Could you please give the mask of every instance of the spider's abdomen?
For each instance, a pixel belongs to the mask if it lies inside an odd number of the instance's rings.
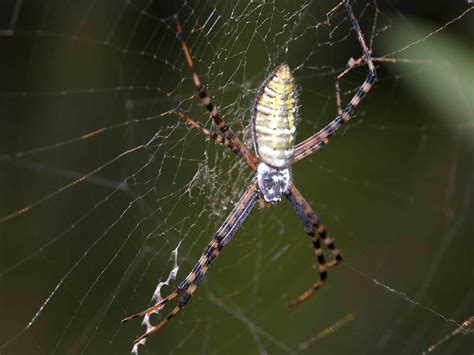
[[[293,77],[290,69],[286,63],[277,67],[268,77],[263,83],[258,94],[253,111],[253,136],[256,153],[266,164],[278,168],[287,167],[293,155],[295,140],[295,121],[297,108],[295,88]]]

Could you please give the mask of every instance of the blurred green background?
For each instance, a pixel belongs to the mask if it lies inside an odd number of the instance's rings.
[[[230,2],[96,1],[15,1],[4,1],[0,6],[0,179],[0,216],[7,216],[29,205],[31,210],[0,222],[0,354],[129,353],[133,339],[142,332],[139,320],[122,325],[119,320],[148,306],[158,281],[165,281],[173,267],[173,250],[178,250],[179,275],[161,290],[164,296],[186,276],[252,176],[232,154],[199,136],[166,112],[178,105],[197,120],[212,128],[211,122],[193,94],[193,88],[175,32],[172,14],[180,16],[199,72],[222,113],[246,143],[251,144],[248,124],[255,93],[268,72],[285,60],[295,69],[301,108],[298,141],[309,136],[335,117],[334,79],[352,57],[360,56],[360,47],[343,8],[327,16],[335,2],[323,1]],[[293,180],[320,217],[344,255],[344,264],[329,272],[329,282],[314,298],[293,309],[284,308],[284,303],[306,290],[317,277],[310,243],[287,201],[271,209],[254,209],[234,239],[215,262],[187,308],[160,333],[150,338],[140,354],[420,354],[473,314],[473,180],[474,29],[472,11],[439,32],[434,32],[469,9],[467,2],[356,1],[353,8],[375,56],[409,58],[412,62],[378,63],[379,80],[359,108],[355,119],[334,136],[329,145],[293,167]],[[439,346],[438,354],[471,354],[474,348],[471,333],[459,335]],[[346,103],[362,81],[367,70],[362,66],[341,81]]]

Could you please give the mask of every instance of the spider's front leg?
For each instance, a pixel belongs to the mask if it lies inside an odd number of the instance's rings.
[[[154,327],[136,339],[135,343],[139,342],[157,332],[164,326],[185,306],[193,295],[212,262],[219,254],[223,248],[232,238],[238,228],[246,218],[257,201],[258,193],[256,180],[254,179],[232,211],[218,230],[202,254],[199,260],[185,279],[171,294],[160,302],[149,308],[141,312],[126,318],[121,322],[125,322],[142,316],[162,307],[168,302],[181,295],[178,305],[162,320]]]
[[[320,223],[319,219],[301,194],[296,188],[292,182],[289,187],[289,191],[286,196],[303,225],[305,231],[311,238],[318,263],[318,267],[320,279],[309,289],[304,293],[287,304],[288,306],[292,306],[302,302],[312,296],[318,289],[324,285],[327,279],[327,270],[342,260],[341,252],[336,247],[333,241],[327,234],[325,227]],[[322,239],[334,258],[330,262],[326,263],[321,246],[320,239]]]

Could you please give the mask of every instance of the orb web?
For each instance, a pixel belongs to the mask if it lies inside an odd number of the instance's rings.
[[[198,71],[222,116],[251,148],[250,111],[262,79],[281,62],[289,62],[299,88],[301,109],[296,141],[302,141],[336,116],[335,77],[362,54],[344,8],[331,11],[337,3],[317,1],[207,1],[166,4],[156,0],[115,2],[39,2],[16,0],[3,3],[0,19],[0,70],[1,148],[0,263],[0,353],[131,352],[133,339],[146,329],[140,321],[121,324],[121,318],[144,309],[172,291],[186,275],[253,176],[233,155],[179,121],[172,111],[177,106],[208,128],[216,129],[198,100],[176,34],[173,16],[179,16]],[[463,2],[429,17],[426,13],[429,3],[416,5],[355,1],[354,10],[377,63],[379,79],[353,119],[325,148],[293,167],[293,179],[336,240],[346,259],[341,267],[330,271],[328,287],[296,309],[286,309],[281,305],[308,287],[316,278],[309,241],[285,200],[274,209],[254,210],[234,239],[214,264],[190,304],[166,328],[134,351],[157,353],[238,353],[245,350],[258,354],[296,353],[317,348],[320,353],[435,351],[438,346],[457,354],[468,348],[473,335],[468,330],[456,331],[472,314],[473,284],[469,232],[472,228],[472,165],[473,104],[468,24],[472,19],[472,5]],[[342,98],[348,101],[363,79],[367,69],[361,65],[341,80]],[[167,314],[167,309],[146,319],[151,325]],[[459,335],[440,345],[436,341],[454,332]]]

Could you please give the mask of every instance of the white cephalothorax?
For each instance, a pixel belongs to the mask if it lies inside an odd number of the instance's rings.
[[[259,189],[264,198],[266,202],[275,203],[279,202],[284,194],[288,192],[289,185],[290,181],[290,172],[289,168],[274,168],[264,163],[259,163],[257,171],[257,180]]]

